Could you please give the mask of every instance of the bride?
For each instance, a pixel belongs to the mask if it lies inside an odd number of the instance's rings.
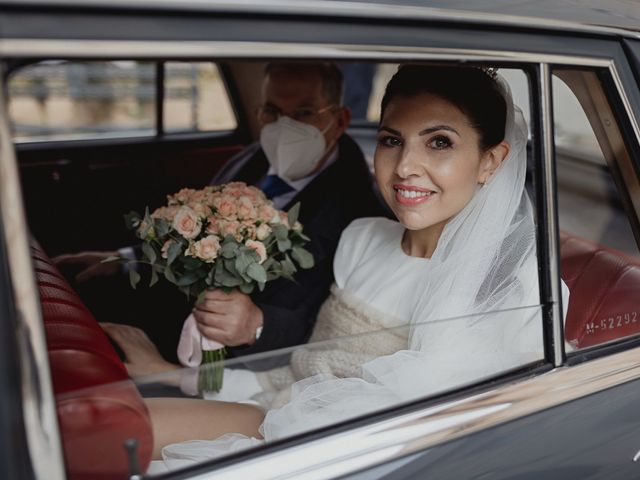
[[[334,262],[335,285],[320,314],[312,340],[322,340],[337,332],[350,333],[378,330],[386,331],[367,342],[349,340],[347,346],[314,356],[312,348],[300,349],[285,377],[270,373],[260,379],[262,384],[271,380],[273,389],[289,385],[284,405],[264,411],[248,404],[186,399],[147,399],[154,427],[155,458],[162,456],[169,468],[206,459],[265,441],[274,440],[466,384],[543,358],[542,321],[540,313],[533,213],[525,188],[527,127],[520,110],[513,105],[508,85],[500,78],[479,68],[402,65],[388,84],[382,102],[375,162],[375,177],[382,196],[399,221],[374,218],[356,220],[343,232]]]

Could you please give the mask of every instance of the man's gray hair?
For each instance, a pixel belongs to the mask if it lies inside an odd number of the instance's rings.
[[[323,88],[323,94],[330,104],[338,105],[342,105],[344,90],[343,74],[335,63],[329,62],[269,62],[265,68],[265,76],[275,71],[298,71],[302,70],[316,72],[321,76]]]

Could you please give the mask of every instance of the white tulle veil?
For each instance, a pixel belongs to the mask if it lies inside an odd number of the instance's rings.
[[[539,303],[535,249],[535,232],[532,208],[525,190],[527,127],[520,109],[514,106],[508,84],[499,76],[497,82],[507,104],[505,139],[510,144],[510,153],[486,184],[478,189],[474,197],[446,226],[431,259],[425,268],[424,282],[413,290],[411,301],[415,302],[407,349],[364,363],[361,378],[338,378],[318,375],[298,382],[293,386],[291,401],[282,408],[268,411],[261,429],[265,440],[274,440],[451,388],[539,359],[542,354],[542,338],[539,308],[521,308]],[[209,442],[198,441],[165,449],[165,459],[203,459],[253,444],[254,440],[229,435]]]

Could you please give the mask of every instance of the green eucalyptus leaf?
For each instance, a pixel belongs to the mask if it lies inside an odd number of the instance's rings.
[[[154,248],[148,243],[143,241],[142,246],[142,250],[144,254],[151,263],[155,263],[157,260],[157,254]]]
[[[238,244],[234,241],[226,241],[222,246],[220,250],[220,255],[228,259],[234,258],[237,254],[238,250]]]
[[[311,269],[314,265],[314,260],[313,255],[302,247],[293,247],[291,254],[293,258],[298,264],[302,269]]]
[[[100,261],[102,262],[99,263],[109,263],[113,262],[124,261],[126,262],[127,260],[121,257],[117,256],[108,256],[108,257]]]
[[[288,239],[284,239],[286,240],[278,240],[277,242],[278,250],[283,253],[291,249],[292,245],[291,241]]]
[[[129,280],[132,288],[135,289],[141,278],[140,274],[138,273],[136,269],[130,267],[129,272]]]
[[[157,271],[154,269],[151,270],[151,275],[150,279],[149,286],[150,287],[154,286],[158,281],[159,278],[158,275]]]
[[[253,293],[254,287],[253,283],[243,283],[238,287],[241,292],[246,294],[248,295],[252,293]]]
[[[287,240],[288,238],[289,231],[284,225],[280,224],[277,224],[272,226],[273,232],[274,235],[277,240]]]
[[[220,282],[223,287],[237,287],[243,284],[244,282],[242,279],[235,276],[229,273],[230,272],[223,271]]]
[[[235,268],[240,275],[245,274],[250,265],[254,263],[255,259],[250,255],[246,254],[248,253],[241,252],[238,256],[235,261]]]
[[[310,242],[311,240],[310,238],[301,231],[297,231],[296,233],[295,231],[295,235],[305,242]]]
[[[288,220],[290,227],[294,228],[293,227],[297,220],[298,220],[300,208],[300,202],[297,202],[295,205],[290,208],[287,215],[288,215]]]
[[[171,283],[173,284],[177,284],[177,280],[174,273],[171,268],[168,264],[164,271],[164,275],[167,280]]]
[[[257,282],[265,283],[267,280],[267,273],[263,266],[257,263],[252,263],[247,270],[247,274],[249,277]]]
[[[158,236],[160,237],[164,237],[169,234],[170,227],[167,221],[163,218],[159,218],[154,220],[154,227]]]
[[[201,305],[204,301],[207,290],[203,290],[197,295],[196,304],[197,305]]]
[[[179,257],[182,252],[182,245],[179,243],[172,242],[170,245],[167,252],[167,264],[170,265]]]
[[[187,273],[176,280],[176,285],[181,286],[188,286],[193,284],[198,281],[201,277],[197,273],[193,272],[189,272],[191,273]]]
[[[297,270],[294,264],[291,259],[288,255],[286,255],[284,260],[281,261],[282,273],[282,275],[288,278],[291,278],[294,273],[296,273]]]

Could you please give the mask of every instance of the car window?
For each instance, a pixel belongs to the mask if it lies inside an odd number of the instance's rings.
[[[236,128],[237,122],[217,66],[211,62],[167,62],[163,64],[138,61],[106,61],[78,62],[48,61],[20,68],[11,75],[9,81],[9,110],[13,135],[16,142],[96,139],[151,136],[162,130],[165,134],[228,131]],[[156,83],[158,68],[164,68],[163,126],[157,126],[157,93]]]
[[[155,65],[150,62],[127,61],[63,62],[50,61],[24,67],[12,74],[9,79],[9,111],[14,138],[17,142],[28,141],[77,140],[83,139],[154,135],[155,129]]]
[[[570,292],[565,329],[565,338],[573,348],[580,349],[620,339],[640,332],[640,255],[630,219],[635,218],[637,213],[629,192],[637,191],[638,182],[631,165],[628,151],[601,82],[595,72],[557,70],[553,79],[553,97],[561,261],[561,275]]]
[[[168,258],[171,241],[158,243],[161,235],[169,230],[166,192],[145,198],[152,181],[126,183],[131,170],[125,161],[117,164],[118,170],[109,175],[106,190],[97,190],[98,181],[89,175],[108,171],[106,162],[87,172],[77,168],[78,182],[60,182],[60,164],[45,176],[56,181],[50,197],[72,197],[63,210],[49,215],[67,215],[86,236],[69,248],[75,230],[50,236],[42,246],[32,246],[43,315],[51,348],[51,370],[58,403],[72,412],[74,408],[99,409],[90,426],[63,415],[60,427],[69,471],[98,472],[112,464],[122,471],[135,470],[122,453],[122,442],[133,439],[128,448],[139,456],[141,468],[146,469],[151,457],[154,409],[151,405],[169,397],[221,400],[272,413],[261,434],[270,442],[391,409],[544,364],[542,309],[538,292],[538,268],[531,248],[510,257],[518,266],[518,277],[503,283],[500,265],[472,292],[466,282],[442,283],[442,301],[435,305],[421,282],[396,283],[398,296],[386,294],[392,304],[403,293],[409,301],[397,308],[412,309],[403,318],[366,308],[357,297],[341,296],[336,286],[317,315],[319,325],[308,344],[227,360],[222,365],[175,369],[168,372],[128,372],[134,379],[130,380],[121,357],[137,353],[130,350],[117,355],[96,321],[153,326],[163,333],[151,340],[174,355],[184,320],[195,304],[169,283],[171,269],[163,269],[159,284],[145,288],[158,280],[158,272],[117,265],[108,278],[79,278],[83,265],[51,260],[46,254],[125,247],[139,242],[131,231],[128,244],[117,243],[106,225],[122,221],[123,214],[132,209],[149,207],[153,224],[151,238],[158,257]],[[230,106],[203,91],[225,92],[218,72],[207,63],[169,62],[165,64],[165,124],[168,133],[233,128]],[[149,472],[158,473],[214,458],[211,454],[193,455],[179,447],[166,449],[164,462],[152,463]],[[506,68],[503,74],[528,119],[529,92],[528,79],[522,70]],[[382,86],[398,66],[370,64],[368,70],[377,72],[372,88],[379,102]],[[94,202],[77,202],[78,195],[71,194],[76,183],[96,197],[109,197],[100,214],[96,215]],[[207,234],[220,234],[218,228],[252,229],[237,221],[207,225]],[[262,439],[239,439],[233,449],[263,447]],[[184,189],[176,197],[189,196],[188,208],[197,208],[195,190]],[[508,292],[498,299],[481,297],[506,283]],[[427,259],[417,257],[409,273],[424,272]],[[268,229],[265,238],[285,249],[288,240],[274,237]],[[520,159],[526,161],[526,130],[521,130]],[[482,269],[472,261],[456,264],[469,280],[471,263]],[[26,192],[39,192],[38,185],[25,176]],[[123,206],[134,190],[143,203]],[[346,320],[343,325],[325,325],[323,318],[331,317]],[[524,243],[534,244],[533,216]],[[225,450],[206,444],[203,451],[226,455]],[[88,227],[91,217],[98,216],[101,232]],[[138,274],[144,278],[135,291],[128,284]],[[164,181],[162,168],[143,170]],[[372,300],[385,297],[373,283]],[[499,242],[505,251],[521,242]],[[118,184],[118,203],[108,196]],[[138,127],[121,127],[124,138]],[[121,68],[135,68],[131,63],[113,62]],[[97,367],[69,370],[69,364]],[[391,254],[406,258],[400,248],[394,248]],[[128,299],[135,296],[138,309],[131,308]],[[210,186],[198,198],[215,194]],[[94,434],[100,430],[114,433],[113,437]],[[69,331],[77,335],[71,344],[66,337]],[[121,249],[114,254],[131,255],[130,249]],[[237,271],[236,261],[228,260],[231,271]],[[211,219],[207,216],[197,222],[199,228]],[[201,435],[180,440],[207,440]],[[197,255],[194,249],[179,258]],[[290,421],[291,408],[299,421]],[[476,315],[461,314],[472,307]],[[509,302],[511,292],[520,303]],[[252,200],[235,191],[244,202]],[[474,180],[472,188],[485,188]],[[286,415],[286,421],[280,422],[277,415]],[[222,256],[235,254],[227,248]],[[378,270],[373,264],[369,277]],[[145,104],[140,111],[154,109]],[[102,463],[92,463],[98,455]],[[473,251],[472,259],[482,255]]]
[[[165,62],[164,67],[165,82],[164,115],[164,131],[168,133],[181,132],[199,132],[232,130],[236,128],[237,122],[223,81],[216,64],[209,62]]]

